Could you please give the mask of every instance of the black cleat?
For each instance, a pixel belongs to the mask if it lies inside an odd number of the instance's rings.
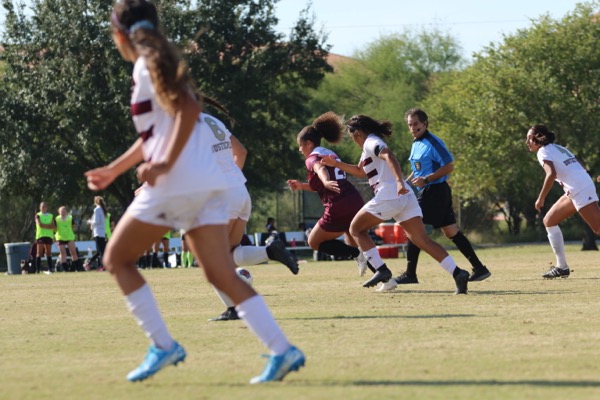
[[[542,276],[547,279],[561,278],[565,278],[569,277],[570,273],[570,271],[569,267],[563,268],[556,267],[552,267],[545,273]]]
[[[491,272],[486,268],[488,267],[483,266],[482,268],[474,269],[472,273],[469,278],[470,283],[471,282],[475,282],[482,281],[486,279],[491,276]]]
[[[382,282],[386,282],[392,279],[392,272],[388,269],[386,265],[385,264],[378,269],[377,269],[375,273],[372,278],[365,282],[364,281],[363,287],[371,287],[375,286],[379,283]]]
[[[466,270],[462,270],[457,267],[458,272],[454,275],[454,279],[456,284],[456,289],[455,293],[456,295],[461,294],[467,294],[468,286],[469,274]]]
[[[278,261],[282,263],[287,266],[290,271],[295,275],[299,274],[299,270],[297,258],[285,248],[285,244],[280,240],[273,240],[266,248],[268,259]]]
[[[409,275],[406,271],[399,276],[393,279],[395,280],[397,284],[417,284],[419,283],[416,275]]]
[[[218,317],[210,319],[209,321],[221,321],[238,320],[240,319],[235,308],[236,307],[230,307],[220,315]]]

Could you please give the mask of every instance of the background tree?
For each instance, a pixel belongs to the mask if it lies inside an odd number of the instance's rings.
[[[406,31],[402,33],[383,36],[356,53],[352,59],[337,65],[335,73],[328,75],[314,95],[312,106],[314,117],[330,109],[348,117],[359,113],[369,115],[377,119],[387,119],[393,122],[395,132],[391,139],[392,146],[399,159],[404,165],[405,171],[409,172],[407,160],[411,145],[411,140],[404,121],[404,112],[420,103],[428,94],[433,81],[443,75],[460,68],[463,62],[460,53],[460,46],[454,38],[436,29],[429,31],[423,30],[419,32]],[[342,155],[350,160],[357,160],[360,150],[350,140],[341,146]]]
[[[545,15],[532,22],[532,26],[506,38],[500,45],[493,45],[477,56],[473,65],[445,80],[438,83],[425,103],[435,118],[435,122],[458,158],[453,180],[465,196],[489,202],[506,214],[511,234],[519,233],[522,218],[526,218],[528,227],[540,224],[533,206],[543,179],[543,174],[534,156],[528,152],[524,142],[524,136],[529,126],[541,122],[557,133],[557,142],[570,148],[589,171],[600,170],[599,147],[600,99],[600,45],[597,40],[600,35],[598,19],[599,3],[595,1],[578,5],[574,11],[558,22]],[[547,202],[546,210],[561,192],[556,186]]]
[[[110,37],[109,17],[114,1],[96,0],[76,2],[65,0],[33,0],[30,12],[8,0],[3,0],[6,17],[3,41],[5,70],[0,88],[0,141],[2,145],[0,161],[0,190],[3,196],[19,195],[32,198],[33,205],[43,199],[70,204],[88,204],[92,196],[85,186],[83,171],[105,164],[126,150],[136,137],[128,112],[131,66],[122,61]],[[227,107],[237,124],[233,130],[251,151],[245,171],[251,191],[278,190],[282,187],[271,182],[283,182],[293,163],[283,162],[297,157],[289,129],[307,116],[308,88],[315,87],[330,68],[325,61],[326,51],[325,36],[314,31],[305,11],[291,32],[288,40],[273,29],[277,22],[273,11],[277,0],[191,1],[162,0],[157,2],[167,32],[182,48],[201,89],[216,98]],[[137,183],[131,172],[123,176],[105,191],[108,202],[120,205],[117,215],[130,203]]]

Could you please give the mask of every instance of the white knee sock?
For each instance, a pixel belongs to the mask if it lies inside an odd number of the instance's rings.
[[[564,241],[561,229],[557,224],[556,226],[546,227],[548,234],[548,238],[551,246],[556,257],[557,265],[558,268],[567,268]]]
[[[268,261],[268,258],[265,246],[239,246],[234,249],[233,254],[233,258],[236,265],[241,266],[255,265],[264,262]]]
[[[449,255],[440,262],[440,266],[445,270],[451,274],[453,274],[454,271],[457,267],[455,262],[452,257]]]
[[[363,254],[366,259],[375,269],[379,269],[384,263],[378,251],[377,247],[373,247],[373,248],[367,251],[364,251]]]
[[[227,308],[233,307],[235,305],[229,297],[223,292],[219,290],[215,287],[213,285],[213,288],[220,299]]]
[[[247,299],[235,307],[239,316],[245,323],[248,327],[273,354],[280,355],[286,352],[291,346],[283,332],[274,319],[263,298],[259,294]]]
[[[161,349],[166,350],[170,349],[173,345],[174,341],[167,328],[158,309],[155,299],[148,285],[145,283],[142,287],[124,297],[129,310],[134,316],[138,324],[143,330],[147,337],[153,342],[155,346]]]

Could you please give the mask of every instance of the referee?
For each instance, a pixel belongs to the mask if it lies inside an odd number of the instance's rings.
[[[491,272],[482,263],[477,256],[470,242],[458,228],[452,206],[452,191],[446,180],[454,168],[452,155],[446,147],[443,141],[428,131],[428,116],[424,111],[418,108],[412,108],[405,113],[405,117],[408,127],[414,138],[409,159],[412,171],[407,180],[418,189],[417,198],[423,214],[423,222],[437,229],[441,229],[445,236],[451,239],[456,246],[472,265],[472,272],[468,281],[481,281],[491,276]],[[420,249],[409,240],[407,246],[407,271],[394,279],[399,284],[414,284],[418,283],[416,272]]]

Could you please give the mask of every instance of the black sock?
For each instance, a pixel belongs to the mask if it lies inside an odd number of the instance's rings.
[[[409,240],[408,239],[407,244],[406,252],[407,264],[406,274],[412,277],[416,277],[416,273],[418,261],[421,249]]]
[[[40,273],[41,271],[41,257],[35,257],[35,259],[34,260],[36,273]]]
[[[53,271],[53,263],[52,256],[47,256],[48,271],[51,272]]]
[[[463,235],[461,231],[459,231],[454,237],[450,238],[459,250],[467,259],[471,264],[474,270],[483,268],[483,264],[481,262],[478,258],[469,240]]]
[[[360,251],[358,248],[350,246],[341,241],[342,240],[333,239],[324,242],[319,245],[318,251],[337,257],[341,257],[346,259],[358,257]]]

